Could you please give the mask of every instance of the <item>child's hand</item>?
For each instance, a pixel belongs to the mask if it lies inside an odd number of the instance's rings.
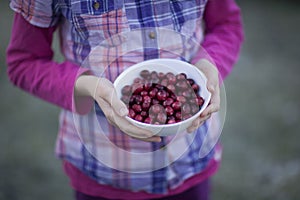
[[[108,80],[104,78],[99,78],[95,76],[82,75],[76,80],[75,91],[75,95],[86,96],[90,96],[94,98],[97,102],[101,108],[105,115],[107,119],[110,123],[118,128],[125,133],[132,137],[143,141],[152,142],[161,142],[161,137],[152,135],[154,134],[147,130],[145,130],[135,126],[126,120],[125,117],[128,113],[128,109],[127,109],[125,104],[117,97],[115,89],[112,83]]]
[[[220,97],[219,78],[219,74],[217,68],[207,60],[203,59],[198,62],[194,65],[198,68],[205,74],[208,80],[207,81],[207,88],[210,93],[211,91],[211,99],[209,104],[207,108],[201,113],[200,117],[194,120],[192,124],[187,130],[188,132],[192,132],[195,130],[204,123],[204,121],[208,119],[211,115],[213,113],[218,111],[220,107]]]

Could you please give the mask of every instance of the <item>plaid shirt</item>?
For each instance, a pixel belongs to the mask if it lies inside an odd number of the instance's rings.
[[[91,70],[96,75],[105,77],[112,81],[125,69],[135,63],[154,58],[172,58],[190,61],[199,48],[196,44],[200,44],[202,39],[201,20],[207,0],[159,0],[155,1],[113,0],[25,0],[13,0],[10,6],[15,10],[22,10],[24,17],[33,24],[42,27],[46,27],[61,24],[60,29],[62,50],[65,58]],[[109,124],[100,108],[96,104],[92,113],[82,116],[63,109],[60,116],[60,125],[56,151],[59,156],[71,163],[87,175],[100,183],[120,188],[136,191],[144,190],[150,193],[166,193],[168,189],[175,188],[188,178],[203,171],[211,159],[215,158],[213,149],[204,157],[200,159],[199,154],[201,150],[211,147],[216,140],[204,140],[218,133],[217,120],[213,117],[192,134],[181,133],[174,136],[164,137],[161,143],[146,143],[131,138],[113,126]]]

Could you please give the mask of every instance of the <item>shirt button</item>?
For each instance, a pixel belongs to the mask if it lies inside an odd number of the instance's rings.
[[[98,2],[94,2],[93,7],[96,11],[97,10],[100,8],[100,3]]]
[[[156,37],[156,36],[155,32],[150,32],[149,35],[150,40],[151,39],[155,39]]]

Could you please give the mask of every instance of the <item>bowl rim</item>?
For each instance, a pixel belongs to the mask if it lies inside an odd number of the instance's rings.
[[[126,73],[135,69],[136,68],[150,64],[154,64],[158,65],[167,66],[166,64],[162,64],[161,62],[174,62],[191,67],[195,67],[193,68],[199,73],[205,84],[206,86],[207,84],[207,78],[203,72],[195,66],[185,61],[180,60],[176,59],[162,58],[155,58],[157,59],[152,59],[140,62],[132,65],[124,70],[115,80],[113,84],[114,86],[118,85],[118,84]],[[140,125],[143,126],[151,128],[164,128],[168,127],[179,126],[194,118],[195,118],[201,114],[207,107],[211,99],[211,93],[205,86],[205,90],[206,90],[208,94],[207,99],[208,103],[206,103],[206,105],[204,109],[201,108],[199,111],[189,118],[182,121],[171,124],[149,124],[137,121],[127,116],[124,117],[129,121]]]

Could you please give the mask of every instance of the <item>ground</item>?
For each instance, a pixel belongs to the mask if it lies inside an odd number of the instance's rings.
[[[300,19],[299,4],[287,1],[251,1],[241,0],[237,3],[242,7],[246,37],[239,61],[225,83],[227,98],[227,116],[221,139],[224,149],[223,160],[219,170],[212,182],[213,200],[246,200],[250,199],[261,200],[293,200],[300,199],[299,185],[300,175],[300,122],[300,92],[299,66],[300,56],[299,51],[300,41],[298,37],[300,29]],[[67,179],[61,169],[61,163],[54,155],[55,139],[58,127],[57,121],[59,109],[29,95],[13,86],[8,80],[6,73],[5,56],[5,49],[8,44],[13,13],[8,9],[8,1],[0,1],[0,25],[2,29],[0,33],[0,129],[1,136],[0,143],[0,200],[14,200],[21,199],[25,200],[40,199],[49,200],[58,199],[71,200],[73,195]]]

